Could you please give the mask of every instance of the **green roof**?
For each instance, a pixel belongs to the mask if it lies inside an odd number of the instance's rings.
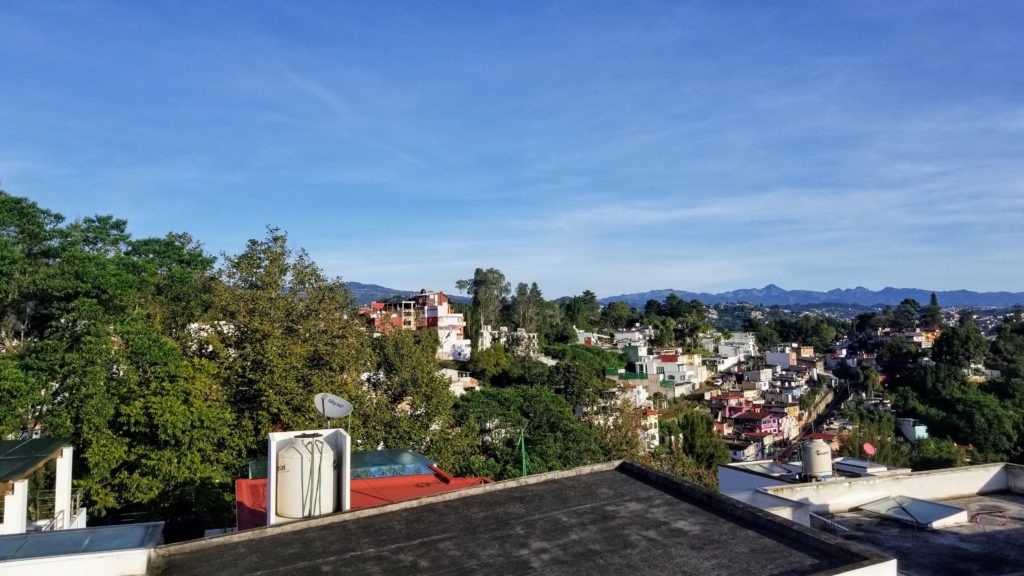
[[[630,373],[619,373],[618,376],[621,379],[629,380],[632,379],[646,379],[648,375],[641,373]]]
[[[46,462],[55,457],[62,448],[71,446],[71,440],[67,438],[40,438],[26,440],[0,441],[0,482],[13,482],[27,477]]]

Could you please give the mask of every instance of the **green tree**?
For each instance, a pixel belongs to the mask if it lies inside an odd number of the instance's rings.
[[[410,448],[430,456],[449,469],[457,469],[460,462],[474,452],[479,441],[475,428],[464,428],[455,424],[453,410],[456,398],[450,391],[447,380],[439,374],[436,353],[438,341],[434,331],[393,331],[373,339],[372,345],[377,361],[376,367],[367,380],[368,389],[363,399],[366,411],[355,415],[357,426],[353,426],[357,442],[368,450],[381,446],[387,448]]]
[[[551,375],[552,369],[543,363],[524,358],[512,357],[506,369],[494,375],[490,383],[496,386],[551,386],[553,379]]]
[[[679,477],[713,491],[718,491],[718,476],[716,468],[708,468],[681,449],[674,446],[665,447],[659,446],[655,454],[645,461],[654,468],[669,474]]]
[[[864,389],[868,397],[875,397],[881,392],[880,375],[872,366],[862,365],[860,368],[861,375],[860,382]]]
[[[676,346],[676,330],[677,324],[675,319],[670,318],[656,318],[652,323],[655,330],[654,344],[658,346]]]
[[[893,314],[890,326],[894,329],[902,332],[915,329],[917,325],[917,315],[921,308],[919,303],[913,299],[904,299],[895,310]]]
[[[748,317],[744,322],[743,331],[754,333],[758,347],[763,351],[778,346],[781,342],[780,335],[771,326]]]
[[[643,429],[642,412],[630,401],[623,398],[608,403],[602,410],[601,418],[595,421],[591,426],[601,447],[602,460],[618,460],[622,459],[641,460],[647,455],[647,446],[642,442],[639,431]]]
[[[497,328],[500,318],[500,313],[511,291],[511,285],[500,270],[493,268],[484,269],[476,268],[473,278],[456,281],[456,288],[461,292],[468,294],[472,297],[473,305],[479,313],[481,325],[490,325]]]
[[[540,289],[536,283],[529,285],[524,282],[518,284],[510,303],[513,322],[517,328],[522,328],[529,332],[535,332],[539,330],[544,302]]]
[[[224,267],[218,272],[220,282],[215,285],[210,336],[207,345],[211,347],[249,452],[254,455],[264,449],[266,434],[275,428],[296,429],[319,427],[321,420],[310,399],[318,392],[336,393],[351,400],[358,414],[372,410],[373,400],[365,392],[360,375],[372,370],[375,363],[368,336],[357,316],[349,312],[355,301],[341,280],[326,278],[303,250],[295,255],[287,245],[287,235],[272,227],[264,240],[250,240],[245,251],[236,256],[224,256]]]
[[[1004,371],[1010,370],[1015,364],[1024,365],[1024,315],[1018,310],[1008,315],[996,330],[996,336],[991,345],[991,360],[994,368]]]
[[[932,292],[929,304],[921,308],[918,319],[919,324],[923,327],[934,328],[941,326],[943,322],[942,308],[939,306],[936,294]]]
[[[571,406],[589,408],[596,406],[601,397],[602,392],[614,386],[613,382],[602,377],[594,368],[592,363],[575,359],[571,359],[562,361],[551,369],[552,384],[557,392],[564,397]]]
[[[909,466],[911,457],[909,445],[896,442],[895,421],[894,417],[888,413],[870,411],[862,407],[858,408],[848,415],[856,423],[856,427],[847,435],[842,438],[840,450],[841,455],[855,458],[870,459],[890,466],[901,467]],[[876,449],[873,456],[867,454],[863,447],[865,443],[869,443]]]
[[[148,304],[146,311],[152,322],[165,333],[181,341],[188,339],[187,328],[205,315],[211,304],[212,285],[214,280],[212,273],[215,258],[205,253],[200,245],[187,233],[177,234],[171,233],[162,238],[149,238],[128,241],[126,254],[132,259],[136,274],[146,280],[142,285],[147,292],[143,295]]]
[[[501,343],[496,343],[484,350],[475,351],[472,355],[468,363],[468,368],[472,374],[486,384],[491,382],[495,377],[508,369],[511,361],[509,356]]]
[[[648,299],[644,307],[644,316],[649,317],[654,317],[663,315],[662,308],[662,303],[657,300],[653,299]]]
[[[589,290],[585,290],[582,295],[575,296],[563,300],[562,308],[565,319],[578,328],[587,330],[596,328],[599,322],[601,309],[595,293]]]
[[[993,395],[979,392],[976,388],[970,388],[971,392],[957,399],[957,409],[948,414],[945,425],[940,429],[943,433],[963,442],[972,444],[985,461],[1003,461],[1015,458],[1021,453],[1020,436],[1020,414],[1013,412],[1011,407],[1003,404]]]
[[[520,448],[518,444],[521,431],[526,442],[527,466],[530,474],[534,474],[600,462],[604,457],[599,440],[592,429],[574,417],[570,404],[550,388],[539,386],[514,386],[505,388],[487,388],[461,397],[457,406],[457,421],[462,425],[476,424],[480,426],[482,440],[479,453],[470,458],[470,468],[474,473],[500,479],[518,477],[521,473]]]
[[[216,379],[216,368],[211,362],[200,359],[187,360],[177,345],[145,322],[137,320],[119,329],[120,346],[115,349],[116,375],[107,379],[108,387],[116,386],[116,407],[105,434],[91,445],[90,464],[91,475],[80,482],[99,502],[108,502],[115,507],[160,512],[173,522],[199,522],[204,525],[222,525],[233,517],[229,493],[245,456],[243,443],[236,433],[232,411]],[[100,460],[95,457],[96,448],[113,451],[114,457]],[[105,466],[110,464],[109,474],[97,475]]]
[[[704,469],[712,470],[718,465],[730,461],[730,455],[722,439],[714,430],[714,422],[709,415],[693,410],[686,410],[680,416],[676,422],[679,428],[680,440],[678,447]]]
[[[661,308],[662,313],[674,321],[673,326],[675,333],[675,339],[690,349],[696,349],[696,341],[701,333],[708,331],[710,327],[707,323],[707,308],[697,300],[686,301],[680,298],[674,293],[670,293]]]
[[[774,318],[768,324],[783,342],[795,342],[812,345],[816,351],[823,353],[829,349],[838,335],[849,330],[849,324],[830,318],[822,318],[814,315],[806,314],[796,319],[784,318]]]
[[[29,376],[22,370],[19,362],[15,359],[6,354],[0,354],[0,398],[5,399],[0,405],[0,437],[18,433],[33,414],[34,409],[42,398],[44,388],[38,383],[31,380]]]
[[[47,265],[55,255],[62,216],[40,207],[28,199],[12,196],[0,190],[0,272],[0,350],[10,350],[15,344],[33,336],[33,324],[32,310],[39,308],[32,295],[32,287]]]
[[[917,443],[914,447],[912,457],[912,468],[918,471],[938,469],[962,466],[966,464],[964,453],[956,448],[956,444],[950,440],[935,438],[928,438]]]
[[[961,315],[958,325],[947,328],[935,341],[933,352],[933,359],[937,362],[963,369],[969,368],[972,363],[979,363],[983,361],[989,349],[988,342],[981,333],[974,321],[973,315],[966,311]]]
[[[4,427],[9,431],[31,414],[43,422],[51,436],[72,436],[76,450],[76,485],[83,489],[92,512],[100,516],[118,510],[145,510],[162,513],[173,523],[202,511],[207,522],[223,522],[230,509],[227,495],[241,456],[228,405],[213,377],[213,369],[200,360],[186,359],[178,343],[162,333],[151,314],[168,306],[167,295],[176,292],[182,299],[197,287],[183,285],[182,262],[173,259],[156,268],[146,256],[133,252],[125,221],[109,216],[87,217],[62,227],[60,215],[37,209],[35,225],[5,226],[5,247],[21,253],[15,260],[27,265],[21,269],[31,281],[20,285],[16,300],[5,303],[21,323],[20,345],[0,362],[0,386],[13,397],[14,413],[2,410]],[[188,274],[201,276],[208,271],[209,261],[198,252],[202,264],[192,268]],[[24,216],[34,205],[2,198]],[[136,245],[153,245],[160,240],[143,239]]]
[[[608,303],[602,310],[600,323],[604,326],[611,329],[621,329],[633,326],[640,318],[636,311],[628,306],[625,302],[619,301]]]

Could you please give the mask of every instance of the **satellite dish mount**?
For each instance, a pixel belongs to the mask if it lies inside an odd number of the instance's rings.
[[[348,417],[348,424],[350,429],[351,425],[351,414],[353,410],[353,405],[349,402],[333,394],[327,393],[319,393],[314,398],[314,404],[316,408],[325,418],[325,427],[330,428],[330,420],[344,418]]]

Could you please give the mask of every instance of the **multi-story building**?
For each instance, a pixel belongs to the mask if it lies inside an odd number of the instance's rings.
[[[366,317],[368,326],[376,333],[385,333],[393,329],[412,330],[434,330],[438,333],[439,344],[437,359],[467,361],[471,354],[471,342],[466,336],[466,323],[463,314],[454,312],[451,307],[449,297],[442,292],[430,292],[422,290],[410,300],[389,303],[373,302],[357,311]]]
[[[394,329],[403,329],[402,317],[391,310],[387,306],[384,302],[371,302],[365,307],[360,308],[356,311],[366,319],[368,328],[375,334],[387,333]]]
[[[442,292],[429,292],[423,290],[413,298],[415,314],[416,329],[425,330],[436,330],[439,340],[438,359],[467,361],[471,354],[471,341],[465,336],[466,322],[463,314],[454,312],[451,307],[449,297]]]

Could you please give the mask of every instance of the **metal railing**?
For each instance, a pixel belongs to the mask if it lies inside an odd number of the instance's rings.
[[[55,491],[42,491],[53,493],[52,505],[50,509],[50,515],[49,522],[40,529],[43,531],[52,531],[58,526],[66,528],[75,514],[81,507],[82,495],[82,491],[79,490],[72,494],[71,501],[71,505],[69,510],[55,511]],[[67,514],[67,519],[64,518]]]
[[[35,490],[29,503],[28,510],[28,517],[30,521],[35,522],[54,517],[56,494],[55,490]]]

